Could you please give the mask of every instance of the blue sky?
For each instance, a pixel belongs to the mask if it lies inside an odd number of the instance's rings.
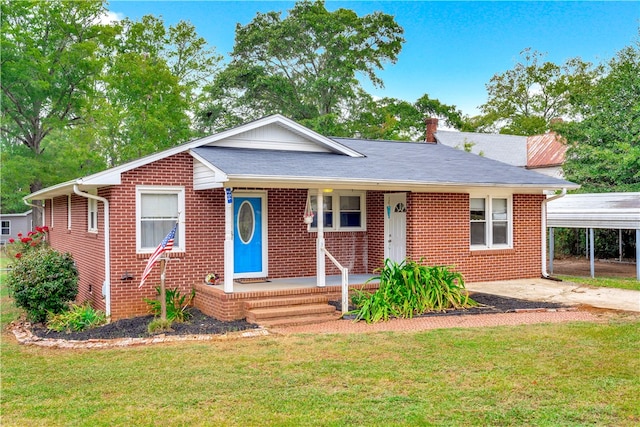
[[[606,62],[622,48],[638,40],[638,29],[640,25],[640,2],[556,2],[552,1],[520,2],[378,1],[326,1],[326,8],[331,11],[340,8],[350,8],[361,16],[378,10],[393,16],[404,29],[406,41],[396,64],[386,64],[384,71],[378,73],[386,86],[383,90],[363,81],[365,89],[374,96],[399,98],[411,102],[426,94],[447,104],[457,106],[464,114],[473,115],[478,114],[478,107],[486,101],[486,85],[494,74],[511,69],[520,59],[520,52],[527,47],[547,54],[546,59],[559,64],[570,58],[578,56],[584,60],[596,63]],[[288,11],[295,3],[288,1],[202,1],[110,1],[109,10],[121,18],[126,17],[135,20],[146,14],[160,15],[168,26],[184,19],[196,27],[198,34],[206,39],[221,54],[227,56],[233,48],[236,22],[246,26],[258,12]]]

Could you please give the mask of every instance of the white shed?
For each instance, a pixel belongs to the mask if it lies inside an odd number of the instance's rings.
[[[637,279],[640,280],[640,192],[628,193],[613,193],[573,194],[558,198],[549,202],[547,206],[547,226],[549,230],[549,251],[551,263],[553,259],[553,229],[558,227],[571,228],[583,228],[589,230],[589,255],[591,266],[591,276],[594,277],[594,229],[601,229],[636,230],[636,269]]]

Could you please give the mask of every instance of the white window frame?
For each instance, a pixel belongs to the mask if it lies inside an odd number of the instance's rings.
[[[331,196],[332,198],[333,225],[330,227],[324,226],[323,231],[332,232],[366,231],[366,191],[346,190],[336,190],[324,194],[324,197]],[[340,207],[340,196],[360,196],[360,203],[361,225],[358,227],[340,226],[340,222],[341,212]],[[307,197],[317,197],[317,190],[310,190]],[[316,232],[317,228],[310,225],[307,228],[309,232]],[[313,202],[312,204],[312,209],[315,216],[317,210],[313,208]]]
[[[144,254],[149,253],[153,253],[159,243],[158,241],[154,247],[141,247],[142,237],[142,226],[141,228],[142,210],[141,200],[143,194],[176,194],[178,197],[178,234],[180,237],[173,247],[172,252],[185,252],[186,248],[185,225],[184,217],[185,207],[185,189],[181,186],[136,186],[136,253]]]
[[[11,234],[11,220],[1,220],[0,223],[0,234],[3,236],[10,236]],[[6,227],[2,224],[6,223],[8,224]],[[5,233],[5,228],[8,232]]]
[[[485,202],[485,238],[486,244],[482,245],[475,245],[471,244],[471,224],[473,221],[469,218],[470,229],[469,234],[469,242],[471,250],[509,249],[513,248],[513,199],[511,194],[491,194],[489,195],[469,194],[469,215],[471,210],[471,199],[483,199]],[[505,220],[493,219],[493,199],[506,199],[507,203],[507,244],[493,244],[493,222],[504,222]]]
[[[71,230],[72,226],[72,211],[71,206],[72,196],[70,195],[68,195],[67,200],[67,229],[70,230]]]
[[[98,201],[95,199],[87,198],[87,228],[88,232],[93,233],[98,233]],[[97,190],[88,190],[87,193],[92,195],[97,196]],[[96,222],[93,225],[92,222]]]
[[[49,225],[52,229],[53,227],[53,199],[49,199],[49,210],[51,213],[51,220],[49,221]],[[47,223],[46,218],[43,219],[45,219],[44,223],[46,224]],[[43,217],[45,216],[44,214]],[[32,226],[31,228],[33,228]]]

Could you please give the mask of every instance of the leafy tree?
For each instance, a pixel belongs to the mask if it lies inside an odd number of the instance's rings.
[[[543,54],[526,48],[521,54],[524,60],[516,64],[514,68],[503,73],[494,75],[486,86],[488,93],[488,100],[481,108],[485,118],[477,124],[488,130],[492,127],[500,129],[501,133],[520,135],[531,135],[543,133],[548,130],[552,119],[571,116],[575,111],[571,96],[586,91],[599,75],[600,68],[576,58],[570,59],[560,66],[551,62],[542,62]]]
[[[417,109],[421,114],[421,120],[427,117],[436,117],[440,119],[443,119],[446,124],[456,129],[463,131],[471,131],[475,130],[470,122],[468,117],[464,116],[460,110],[459,111],[455,105],[447,105],[442,103],[437,99],[432,99],[426,94],[416,101],[415,105]]]
[[[369,95],[363,92],[359,94],[358,101],[342,110],[348,112],[347,130],[348,136],[375,139],[425,141],[425,117],[436,117],[442,120],[451,127],[462,130],[466,129],[468,119],[454,106],[447,105],[436,99],[432,99],[426,94],[413,103],[393,98],[384,98],[375,100]]]
[[[581,184],[584,192],[629,191],[640,191],[640,40],[633,45],[624,48],[609,62],[608,73],[589,91],[576,95],[576,102],[581,104],[580,113],[583,119],[570,123],[561,123],[554,127],[567,139],[569,145],[564,170],[567,179]]]
[[[114,59],[108,74],[104,76],[104,98],[95,99],[92,117],[95,121],[96,136],[100,142],[101,153],[106,159],[109,167],[179,144],[191,136],[187,94],[184,87],[179,84],[177,77],[173,75],[164,62],[137,52],[118,54]]]
[[[191,117],[195,113],[204,85],[212,81],[220,58],[195,31],[191,24],[182,22],[167,28],[159,18],[145,16],[138,23],[127,20],[109,25],[96,24],[105,10],[103,1],[74,2],[57,0],[49,2],[30,2],[10,1],[2,3],[2,136],[1,143],[3,167],[1,171],[3,212],[24,211],[23,196],[40,188],[96,171],[183,142],[194,135]],[[36,224],[40,223],[40,210],[35,209]]]
[[[31,157],[29,162],[39,163],[39,158],[44,152],[43,140],[54,131],[82,122],[79,112],[94,89],[94,78],[101,71],[102,60],[97,53],[104,37],[110,37],[109,28],[96,24],[106,9],[101,1],[72,2],[59,0],[45,2],[8,0],[1,3],[0,40],[2,51],[0,84],[2,91],[1,124],[3,155],[17,154],[19,150],[9,149],[11,144],[21,144],[28,148]],[[42,188],[43,180],[39,175],[33,174],[27,191],[36,191]],[[35,210],[35,222],[40,223],[39,212]]]
[[[387,62],[395,62],[404,42],[402,29],[391,16],[378,12],[360,17],[352,10],[340,9],[333,12],[326,11],[324,0],[297,2],[284,20],[279,12],[260,13],[246,26],[237,25],[235,43],[231,62],[219,75],[210,90],[211,102],[199,115],[207,127],[215,123],[234,124],[239,118],[256,117],[279,112],[296,120],[312,120],[325,115],[340,114],[339,106],[348,99],[356,97],[359,89],[358,74],[364,75],[376,85],[382,86],[382,80],[375,74]]]
[[[179,144],[191,138],[194,133],[190,116],[194,114],[202,86],[212,79],[220,57],[215,55],[213,49],[207,49],[205,40],[197,36],[193,25],[182,21],[166,29],[162,20],[147,14],[139,22],[125,20],[119,23],[121,35],[102,77],[101,97],[96,97],[91,108],[92,125],[89,130],[100,143],[100,150],[110,167],[147,154]]]

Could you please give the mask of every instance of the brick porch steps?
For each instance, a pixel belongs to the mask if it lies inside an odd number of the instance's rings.
[[[265,327],[286,326],[292,326],[319,323],[339,319],[339,314],[334,306],[328,304],[328,297],[324,295],[299,295],[290,297],[274,297],[254,300],[244,302],[245,306],[246,320],[251,323],[255,323]]]

